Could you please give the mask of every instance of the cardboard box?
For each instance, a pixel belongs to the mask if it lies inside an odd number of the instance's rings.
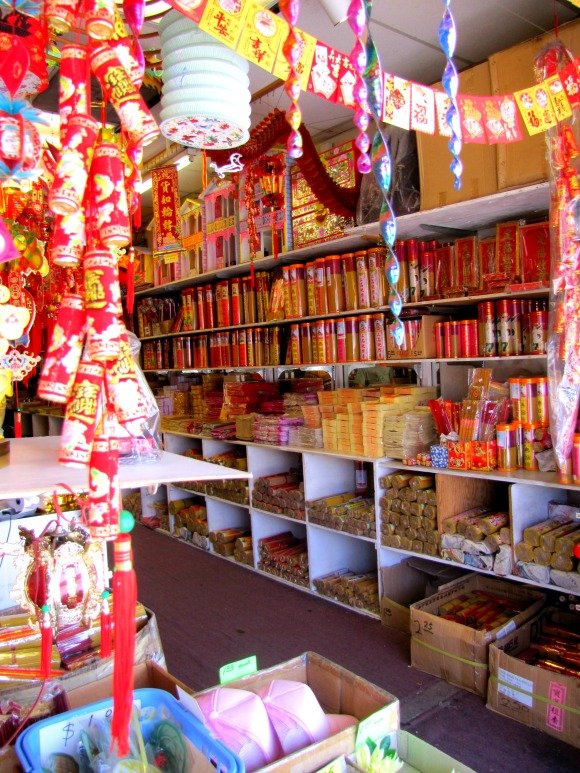
[[[254,691],[267,684],[273,679],[287,679],[309,684],[326,713],[348,714],[362,720],[383,707],[390,707],[384,722],[393,730],[399,728],[399,701],[393,695],[316,653],[307,652],[297,657],[239,680],[231,682],[227,686]],[[357,726],[355,726],[346,729],[323,741],[314,744],[272,763],[260,770],[279,773],[297,773],[301,771],[315,771],[342,755],[350,753],[354,747]]]
[[[425,133],[417,132],[417,145],[419,161],[421,210],[427,210],[496,193],[498,189],[497,172],[497,148],[493,145],[470,143],[464,144],[461,153],[461,160],[463,164],[462,185],[458,192],[454,187],[454,177],[450,170],[451,156],[448,146],[448,139],[437,134],[432,136]],[[459,92],[464,94],[483,95],[491,95],[492,87],[488,62],[486,62],[459,73]],[[433,85],[437,89],[442,91],[441,83]]]
[[[403,320],[406,327],[407,348],[400,348],[395,345],[392,336],[388,335],[387,348],[387,359],[424,358],[434,358],[436,355],[435,332],[435,323],[444,321],[447,317],[440,315],[422,315],[419,320],[413,319]]]
[[[482,696],[486,695],[488,675],[488,648],[490,643],[508,634],[538,613],[544,604],[545,594],[511,583],[482,575],[474,574],[451,583],[444,589],[430,598],[411,604],[411,661],[413,666]],[[439,606],[471,590],[482,590],[518,601],[529,601],[529,605],[506,625],[490,631],[482,632],[438,616]]]
[[[525,137],[522,141],[497,145],[497,173],[499,190],[522,186],[539,182],[548,179],[548,170],[546,146],[546,136],[543,132],[532,136],[527,136],[527,130],[523,127]],[[539,51],[551,41],[555,40],[554,33],[548,33],[529,40],[493,55],[488,59],[491,79],[491,89],[488,93],[496,95],[510,94],[514,92],[534,85],[536,81],[534,74],[534,60]],[[573,55],[577,55],[580,45],[580,21],[574,21],[558,27],[558,38],[569,48]]]
[[[171,675],[164,668],[150,660],[134,665],[134,689],[149,688],[155,688],[164,690],[170,693],[176,698],[180,698],[180,690],[191,695],[193,691],[182,682]],[[93,682],[70,689],[67,689],[66,693],[70,708],[73,709],[111,697],[113,688],[113,677],[112,674]]]
[[[555,673],[518,659],[514,656],[527,648],[540,632],[548,610],[504,637],[491,644],[489,651],[490,676],[487,695],[487,707],[505,716],[547,733],[580,748],[580,679]],[[556,610],[552,613],[554,622],[574,621],[578,626],[578,616]]]
[[[135,651],[135,664],[148,660],[153,660],[162,667],[166,664],[156,619],[153,613],[148,612],[149,619],[145,626],[137,633]],[[70,672],[66,672],[55,680],[67,691],[95,683],[113,676],[113,658],[110,657]],[[0,699],[8,697],[17,702],[22,702],[28,705],[32,704],[38,695],[38,681],[25,682],[16,690],[11,686],[10,690],[0,691]]]
[[[476,773],[472,769],[414,735],[406,731],[399,730],[389,735],[389,749],[395,749],[400,760],[405,764],[401,770],[405,771],[412,770],[421,773],[448,773],[453,770],[457,773]],[[337,771],[344,770],[348,772],[359,773],[362,769],[357,766],[355,755],[347,757],[345,768],[338,766]]]
[[[383,625],[409,633],[410,629],[410,605],[431,595],[436,590],[442,590],[451,581],[456,579],[458,575],[463,573],[456,569],[439,564],[431,563],[428,572],[420,569],[417,564],[426,563],[420,559],[410,558],[392,566],[384,567],[381,571],[381,621]]]

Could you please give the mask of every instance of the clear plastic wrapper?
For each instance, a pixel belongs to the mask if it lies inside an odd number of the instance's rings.
[[[580,289],[577,278],[580,265],[580,168],[578,107],[573,107],[570,117],[560,121],[546,133],[551,190],[550,233],[552,254],[547,355],[550,413],[550,423],[555,456],[561,474],[570,474],[573,437],[577,424],[580,399]],[[535,62],[536,81],[541,82],[561,72],[566,68],[574,67],[574,56],[557,38],[538,53]]]
[[[392,164],[392,206],[397,216],[414,212],[419,209],[420,201],[418,162],[415,133],[392,126],[384,126],[384,134],[388,138]],[[363,175],[356,213],[357,226],[378,221],[384,197],[373,174]]]
[[[137,433],[131,434],[121,425],[117,425],[117,434],[119,441],[119,462],[123,464],[154,463],[159,459],[161,452],[160,417],[159,408],[152,391],[139,365],[139,354],[141,346],[140,340],[132,332],[127,332],[129,342],[135,365],[135,371],[143,401],[146,407],[146,417],[140,422]]]

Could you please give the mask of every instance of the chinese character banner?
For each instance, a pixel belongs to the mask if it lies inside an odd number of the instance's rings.
[[[179,210],[180,204],[178,186],[178,173],[175,166],[169,166],[152,170],[152,184],[153,210],[155,229],[157,236],[157,250],[173,250],[181,246],[181,223]]]

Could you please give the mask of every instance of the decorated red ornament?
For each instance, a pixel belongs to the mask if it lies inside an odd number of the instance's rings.
[[[67,406],[61,434],[61,447],[59,461],[66,465],[74,467],[84,467],[89,464],[97,422],[102,408],[101,404],[102,390],[104,382],[104,366],[100,363],[91,361],[87,359],[82,359],[78,367],[70,398]]]
[[[131,144],[144,146],[154,140],[159,134],[159,129],[141,95],[132,82],[130,77],[112,48],[107,45],[99,45],[91,53],[91,69],[99,81],[106,97],[112,104],[119,116],[123,130]]]
[[[113,36],[115,29],[115,4],[114,0],[84,0],[84,6],[85,26],[87,34],[91,39],[97,41],[108,40]]]
[[[118,440],[103,435],[96,435],[93,441],[90,459],[89,472],[89,527],[92,537],[100,539],[114,539],[119,532],[120,492],[118,477]]]
[[[62,47],[60,60],[59,91],[60,139],[64,145],[69,116],[76,114],[88,114],[89,102],[87,90],[87,75],[88,59],[86,47],[76,44],[69,44]]]
[[[39,133],[33,123],[20,112],[14,114],[5,112],[0,110],[0,178],[21,177],[26,177],[34,173],[38,166],[42,151]]]
[[[142,393],[136,371],[134,360],[126,333],[124,333],[121,340],[120,354],[117,360],[107,368],[105,380],[107,397],[119,422],[132,435],[141,435],[142,421],[148,416],[148,408]]]
[[[85,212],[80,208],[77,212],[69,215],[55,215],[49,246],[49,252],[52,263],[57,266],[72,268],[79,266],[84,253],[86,242]]]
[[[99,127],[97,120],[90,115],[74,114],[69,117],[65,139],[56,168],[54,182],[49,194],[49,207],[56,214],[66,215],[75,213],[81,208],[87,183]]]
[[[122,310],[117,261],[110,251],[103,249],[87,250],[83,264],[85,293],[85,305],[87,313],[87,350],[92,361],[105,362],[116,360],[120,353],[123,326],[120,321]]]
[[[62,299],[58,314],[57,320],[54,326],[51,339],[38,386],[37,393],[40,398],[57,403],[66,403],[70,396],[78,367],[81,357],[85,334],[86,315],[83,298],[79,294],[73,293],[66,293]]]
[[[91,170],[92,183],[91,194],[94,217],[94,226],[98,233],[100,242],[109,247],[123,247],[129,244],[131,237],[131,231],[125,185],[123,165],[119,148],[116,144],[109,142],[100,142],[96,147]]]
[[[69,32],[75,21],[79,4],[79,0],[46,0],[45,15],[48,23],[52,30],[58,34],[63,34]]]
[[[21,38],[15,35],[10,35],[10,50],[6,51],[2,49],[2,56],[0,59],[0,77],[10,95],[14,98],[17,94],[28,71],[30,63],[30,57],[28,51]]]

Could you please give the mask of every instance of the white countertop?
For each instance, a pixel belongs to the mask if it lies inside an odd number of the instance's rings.
[[[0,499],[18,498],[26,494],[42,494],[52,492],[59,483],[66,484],[76,492],[88,490],[88,469],[77,469],[68,467],[58,462],[60,439],[58,436],[10,439],[10,464],[0,468]],[[248,479],[252,477],[249,473],[163,451],[158,462],[147,464],[119,464],[120,486],[124,489],[137,488],[164,483],[197,480]]]

